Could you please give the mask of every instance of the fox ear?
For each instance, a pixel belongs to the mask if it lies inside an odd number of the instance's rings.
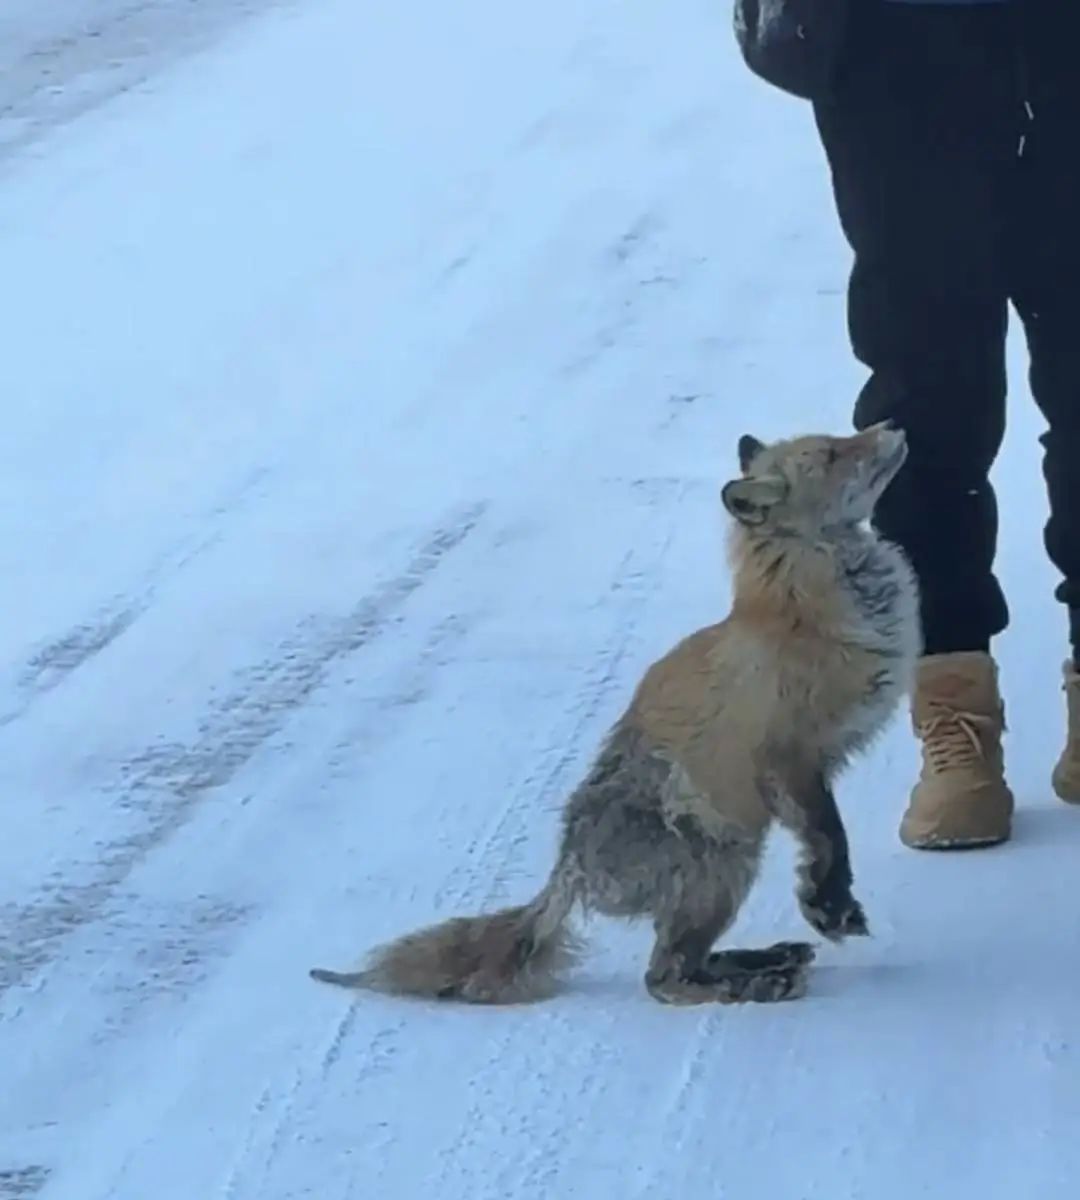
[[[752,436],[747,434],[739,438],[737,450],[740,469],[744,474],[748,471],[753,460],[764,447],[764,443]]]
[[[731,481],[724,486],[721,494],[722,502],[729,513],[743,524],[750,526],[759,525],[765,521],[770,509],[785,498],[788,490],[786,482],[777,475],[758,478],[743,478]]]

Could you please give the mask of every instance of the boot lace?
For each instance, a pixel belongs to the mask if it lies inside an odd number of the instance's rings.
[[[935,773],[970,767],[986,757],[986,747],[997,723],[994,717],[937,706],[928,718],[917,727],[927,762]]]

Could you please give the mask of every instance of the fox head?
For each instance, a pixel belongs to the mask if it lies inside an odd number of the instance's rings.
[[[768,532],[798,533],[810,536],[828,528],[859,523],[870,517],[876,502],[904,463],[908,450],[904,433],[885,421],[847,438],[813,434],[767,445],[748,434],[739,440],[738,453],[741,477],[726,484],[721,493],[724,506],[742,525]]]

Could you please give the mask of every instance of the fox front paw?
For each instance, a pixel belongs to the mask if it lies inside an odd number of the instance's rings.
[[[870,933],[867,918],[861,905],[851,894],[843,893],[835,896],[818,893],[809,897],[799,897],[800,909],[804,917],[814,930],[831,941],[840,942],[849,937],[867,937]]]

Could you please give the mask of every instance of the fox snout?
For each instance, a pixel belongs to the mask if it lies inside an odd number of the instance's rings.
[[[884,421],[868,428],[862,436],[871,436],[874,445],[873,462],[870,473],[873,484],[883,487],[895,476],[906,459],[908,451],[906,433],[889,421]]]
[[[867,427],[862,436],[872,435],[882,449],[891,452],[896,450],[899,445],[906,445],[907,439],[905,431],[901,428],[890,418]]]

